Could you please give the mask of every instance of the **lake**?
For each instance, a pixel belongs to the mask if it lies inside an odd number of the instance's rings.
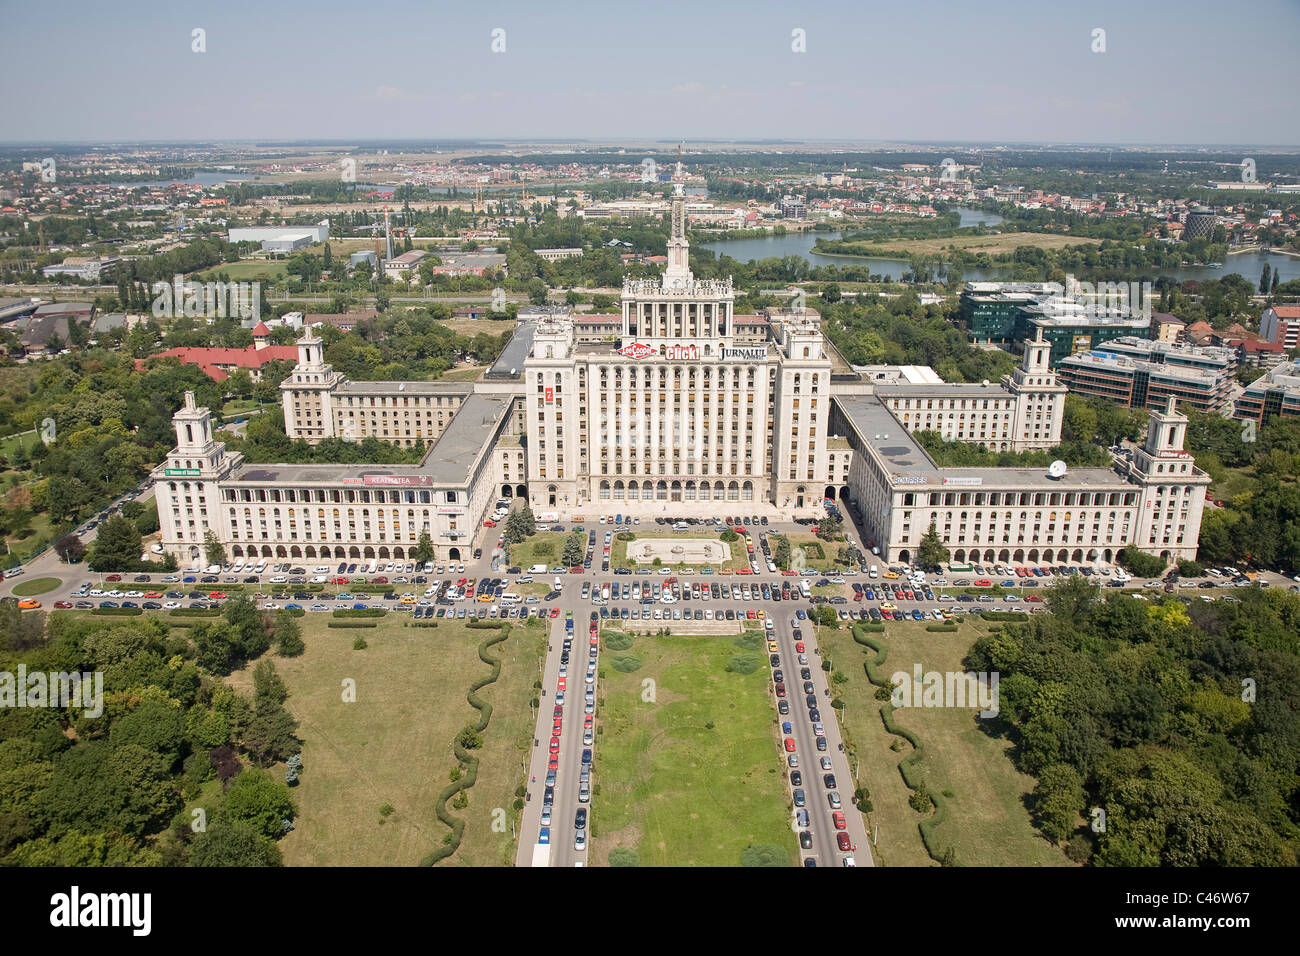
[[[813,246],[818,238],[840,238],[841,232],[805,232],[776,237],[717,241],[702,244],[702,248],[746,262],[772,257],[800,256],[813,265],[843,264],[870,268],[871,273],[897,280],[911,269],[907,260],[835,255],[812,252]],[[1157,275],[1183,280],[1217,279],[1236,272],[1253,284],[1257,283],[1266,262],[1280,277],[1279,282],[1300,278],[1300,257],[1271,252],[1254,251],[1228,256],[1226,262],[1217,266],[1191,266],[1156,271]],[[995,225],[1006,220],[996,214],[970,209],[958,209],[962,228],[978,224]],[[965,269],[962,278],[968,281],[989,281],[1005,277],[1009,268]]]

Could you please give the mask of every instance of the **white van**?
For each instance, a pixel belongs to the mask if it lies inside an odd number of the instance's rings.
[[[511,592],[505,592],[499,599],[500,605],[504,607],[515,607],[519,605],[523,599],[521,595]]]
[[[799,586],[802,595],[804,599],[810,599],[811,595],[811,590],[807,581],[802,581]]]
[[[557,575],[554,579],[554,590],[559,591],[563,589],[563,578]]]
[[[870,578],[877,578],[879,575],[879,571],[878,566],[873,564],[869,569],[868,574]]]
[[[528,574],[545,574],[549,569],[547,565],[543,564],[536,564],[528,567]]]
[[[689,530],[689,526],[683,522],[675,522],[672,527],[674,531],[685,531]]]

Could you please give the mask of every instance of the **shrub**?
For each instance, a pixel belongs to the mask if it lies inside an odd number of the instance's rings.
[[[1131,545],[1122,549],[1117,557],[1117,562],[1136,576],[1145,577],[1154,577],[1163,573],[1166,565],[1165,559],[1150,555]]]
[[[362,650],[367,649],[368,645],[363,636],[358,635],[354,640],[353,645],[353,650]]]
[[[327,627],[333,629],[373,628],[378,626],[377,621],[338,621],[332,620],[327,622]]]
[[[385,616],[386,611],[379,609],[364,609],[338,608],[333,611],[333,617],[337,619],[348,618],[379,618]]]
[[[611,867],[639,867],[639,855],[635,849],[619,847],[610,850],[608,857],[608,862]]]
[[[604,640],[606,648],[613,651],[622,651],[630,649],[633,645],[634,639],[632,635],[622,632],[611,631],[606,633]]]
[[[740,864],[745,867],[788,867],[790,863],[787,851],[782,846],[767,844],[755,844],[746,848],[740,855]]]
[[[763,659],[755,654],[734,655],[727,663],[725,669],[729,672],[747,675],[753,673],[763,665]]]
[[[762,634],[754,631],[747,631],[734,641],[739,648],[746,650],[756,650],[763,646],[764,642],[764,638]]]
[[[613,668],[623,673],[630,673],[639,669],[643,663],[641,659],[634,654],[628,653],[622,653],[614,656],[610,663]]]
[[[103,616],[131,617],[143,615],[143,608],[104,608],[96,607],[91,611],[92,615]]]
[[[926,632],[955,632],[959,629],[957,624],[953,623],[940,624],[936,623],[927,625]]]
[[[1028,621],[1029,616],[1026,612],[1012,611],[982,611],[981,616],[984,620],[989,621],[1022,622]]]

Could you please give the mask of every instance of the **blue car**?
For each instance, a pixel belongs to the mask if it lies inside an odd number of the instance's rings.
[[[186,575],[182,580],[186,583],[195,583],[197,580],[197,576],[193,575]]]
[[[796,610],[796,617],[800,620],[805,620],[807,617],[806,612],[801,608]]]
[[[357,602],[352,605],[352,608],[358,610],[365,610],[367,607],[367,605],[363,603]]]
[[[793,733],[792,728],[792,723],[787,721],[782,723],[782,732],[786,735],[790,735]]]
[[[303,609],[301,604],[294,603],[289,603],[284,606],[284,610],[299,610]]]
[[[1009,579],[1001,582],[999,586],[1005,588],[1010,588],[1018,586],[1018,581],[1014,579]]]
[[[538,843],[541,844],[549,844],[550,840],[550,827],[543,827],[540,829]]]
[[[916,621],[920,621],[924,619],[922,612],[918,609],[913,609],[911,613],[912,619]]]

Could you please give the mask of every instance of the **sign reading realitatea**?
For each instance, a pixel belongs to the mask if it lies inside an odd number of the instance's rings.
[[[363,483],[368,486],[430,487],[433,483],[432,476],[423,475],[407,476],[379,475],[363,475]]]

